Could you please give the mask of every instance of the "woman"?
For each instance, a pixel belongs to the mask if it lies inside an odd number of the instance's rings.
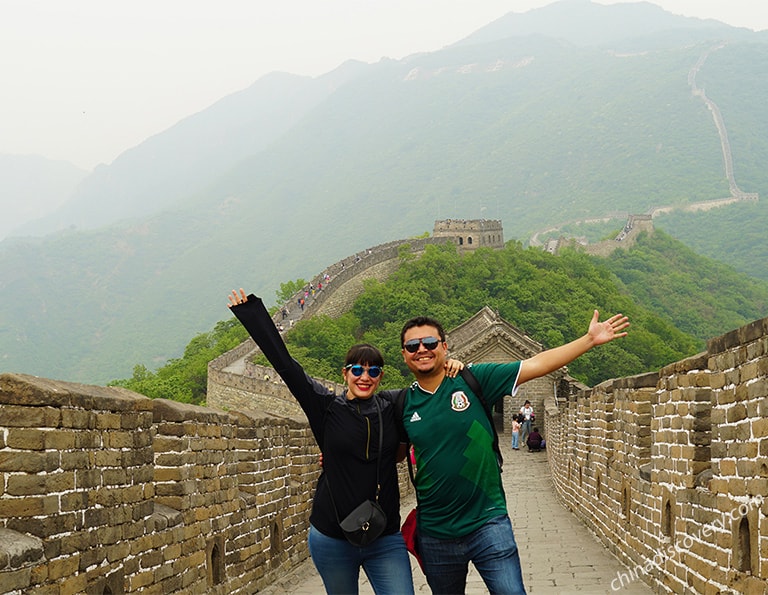
[[[363,568],[376,594],[413,594],[413,587],[409,558],[400,529],[398,477],[395,464],[405,456],[400,449],[401,441],[395,421],[393,401],[399,391],[376,393],[383,374],[383,357],[379,350],[368,344],[355,345],[348,351],[341,372],[348,389],[340,396],[307,375],[299,364],[290,355],[261,299],[240,289],[228,296],[229,306],[289,388],[307,416],[312,432],[323,454],[323,472],[318,481],[310,517],[309,544],[310,555],[323,581],[327,593],[358,593],[359,568]],[[377,478],[380,485],[378,501],[386,515],[387,522],[382,534],[367,546],[359,547],[348,542],[338,523],[363,502],[376,499]],[[464,365],[451,359],[446,366],[453,377]],[[380,420],[383,428],[379,453]]]

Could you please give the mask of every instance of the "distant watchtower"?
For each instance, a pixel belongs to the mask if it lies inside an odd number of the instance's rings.
[[[452,238],[462,251],[470,251],[482,247],[497,249],[504,248],[503,229],[501,220],[493,220],[481,219],[475,220],[453,219],[435,221],[433,237],[445,237]]]

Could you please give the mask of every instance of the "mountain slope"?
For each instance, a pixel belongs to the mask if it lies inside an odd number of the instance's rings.
[[[230,100],[241,107],[207,111],[132,150],[82,186],[104,187],[72,203],[72,208],[105,216],[101,204],[122,203],[134,219],[89,231],[68,231],[38,239],[24,238],[0,243],[0,359],[3,369],[96,383],[128,375],[135,362],[155,366],[180,353],[185,340],[223,318],[223,295],[233,287],[246,286],[269,298],[282,281],[311,276],[337,260],[369,246],[430,231],[436,218],[501,218],[507,239],[523,239],[546,225],[613,212],[643,212],[652,207],[728,196],[720,143],[709,109],[688,88],[689,70],[714,43],[673,45],[627,56],[548,37],[509,36],[492,42],[449,47],[443,51],[370,65],[350,64],[326,77],[309,82],[288,77],[274,98],[248,93]],[[736,177],[744,191],[768,194],[768,169],[750,166],[748,179],[742,180],[744,153],[757,164],[768,160],[768,135],[760,135],[763,106],[718,94],[724,86],[759,97],[768,95],[764,63],[754,61],[768,46],[755,42],[734,41],[708,58],[700,74],[721,105],[735,158]],[[269,123],[258,107],[271,105],[282,115]],[[282,97],[287,109],[280,113],[275,97]]]
[[[703,341],[768,315],[768,282],[751,278],[727,266],[697,254],[658,229],[653,235],[642,234],[631,251],[618,250],[604,263],[623,283],[627,291],[637,302],[650,310],[671,320],[675,327]]]
[[[0,240],[20,226],[49,212],[60,206],[64,200],[88,174],[74,165],[61,161],[55,161],[36,156],[0,155],[0,225]]]
[[[179,202],[225,173],[238,162],[265,149],[348,77],[353,76],[359,67],[350,63],[325,76],[315,79],[282,73],[274,73],[261,78],[249,88],[224,98],[206,110],[191,116],[120,155],[111,166],[99,166],[58,211],[19,230],[19,234],[42,235],[71,226],[79,228],[94,228],[125,219],[152,215]]]

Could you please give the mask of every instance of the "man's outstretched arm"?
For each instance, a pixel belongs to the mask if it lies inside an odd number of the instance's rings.
[[[627,317],[621,314],[617,314],[603,322],[598,322],[599,312],[595,310],[587,333],[581,337],[569,343],[542,352],[522,362],[517,384],[519,385],[530,380],[546,375],[568,364],[594,347],[627,335],[626,329],[630,324]]]

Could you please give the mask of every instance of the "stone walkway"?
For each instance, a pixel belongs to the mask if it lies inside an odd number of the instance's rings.
[[[654,591],[644,583],[637,581],[617,590],[612,589],[612,585],[621,586],[618,573],[627,573],[627,568],[605,548],[581,522],[558,502],[552,488],[546,452],[530,453],[525,450],[513,451],[508,445],[509,436],[500,436],[505,462],[503,476],[508,506],[520,552],[526,590],[530,595],[546,594],[559,595],[578,594],[603,595],[607,594],[630,595],[648,595]],[[268,595],[322,595],[324,591],[321,579],[309,559],[260,593]],[[472,595],[488,593],[487,589],[471,564],[466,593]],[[417,563],[412,558],[412,569],[416,594],[429,594],[430,590]],[[365,575],[361,572],[360,591],[362,595],[374,594]],[[402,517],[412,508],[415,499],[411,496],[402,502]]]

